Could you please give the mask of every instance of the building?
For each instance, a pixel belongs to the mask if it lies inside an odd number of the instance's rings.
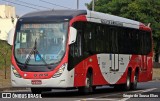
[[[17,21],[15,10],[15,7],[8,5],[0,5],[0,40],[7,40],[8,34],[9,33],[11,29],[13,29]]]
[[[0,18],[16,18],[15,9],[15,7],[8,5],[0,5]]]

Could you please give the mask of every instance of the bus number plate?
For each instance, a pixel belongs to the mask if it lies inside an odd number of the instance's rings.
[[[41,85],[42,83],[42,81],[40,80],[33,80],[31,81],[32,85]]]

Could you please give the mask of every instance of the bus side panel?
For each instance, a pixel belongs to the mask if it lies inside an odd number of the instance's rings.
[[[139,82],[144,82],[148,81],[147,78],[148,78],[147,71],[140,71],[138,79]]]
[[[152,61],[152,57],[147,57],[147,68],[145,71],[144,68],[141,67],[139,75],[139,77],[138,81],[140,82],[144,82],[152,80],[152,72],[153,74],[152,69],[153,65]]]
[[[141,62],[140,61],[140,56],[136,55],[132,55],[131,57],[130,55],[129,62],[125,71],[122,76],[118,81],[116,84],[122,84],[126,83],[126,79],[128,74],[128,70],[130,67],[132,71],[131,74],[131,82],[133,82],[134,75],[136,67],[139,67]]]
[[[141,55],[133,55],[131,58],[130,62],[128,66],[129,67],[133,68],[132,69],[131,80],[131,82],[133,82],[135,73],[136,72],[136,68],[140,69],[139,70],[138,72],[139,72],[138,78],[138,82],[144,82],[152,80],[152,57],[151,56],[147,57],[146,62],[142,60],[144,60],[143,57],[145,56]]]
[[[153,69],[152,71],[153,67],[153,63],[152,58],[151,56],[148,60],[148,72],[147,70],[148,74],[147,72],[148,76],[148,81],[151,81],[152,79],[153,74],[152,76],[153,73]]]
[[[144,82],[152,80],[153,70],[152,72],[153,66],[153,59],[152,61],[153,53],[153,46],[152,44],[152,49],[150,53],[147,55],[146,69],[145,71],[143,66],[141,66],[141,67],[138,81],[140,82]],[[147,26],[143,25],[145,24],[140,23],[139,28],[140,30],[148,32],[147,31],[150,33],[151,42],[153,45],[152,35],[151,28]]]
[[[128,67],[121,77],[117,82],[116,84],[124,84],[126,82],[127,72]]]
[[[139,68],[139,74],[138,79],[139,77],[138,82],[144,82],[152,80],[152,57],[148,57],[147,65],[147,69],[145,72],[142,67],[142,62],[143,64],[141,57],[143,56],[136,55],[132,55],[132,56],[126,70],[120,79],[116,84],[122,84],[126,82],[127,72],[128,74],[128,68],[131,68],[132,69],[131,76],[131,82],[133,82],[134,78],[133,80],[134,76],[135,72],[136,72],[136,68]]]
[[[78,64],[75,68],[75,73],[74,86],[77,87],[81,86],[85,86],[85,81],[87,73],[89,68],[92,68],[93,81],[93,85],[104,85],[108,84],[104,78],[100,70],[100,66],[99,68],[98,63],[97,57],[98,56],[94,55],[92,56],[91,56],[87,58]]]
[[[134,77],[136,70],[137,67],[139,69],[141,66],[141,56],[139,55],[132,55],[131,60],[130,58],[130,62],[128,66],[129,68],[130,66],[132,71],[131,74],[131,82],[134,82]]]
[[[81,86],[85,86],[85,81],[88,68],[91,67],[93,70],[93,85],[105,85],[109,84],[105,78],[102,74],[102,70],[101,72],[99,65],[98,64],[98,60],[95,54],[94,56],[92,56],[79,63],[75,68],[75,73],[74,86],[76,87]],[[128,68],[131,68],[132,72],[131,70],[131,82],[133,82],[134,75],[137,67],[140,71],[139,72],[139,80],[137,81],[142,82],[148,81],[152,79],[152,59],[150,56],[147,63],[148,63],[148,66],[147,71],[141,71],[142,68],[141,67],[142,62],[141,57],[140,55],[132,55],[128,64],[126,68],[125,66],[126,69],[120,78],[115,84],[121,84],[126,83],[126,79],[128,72]]]

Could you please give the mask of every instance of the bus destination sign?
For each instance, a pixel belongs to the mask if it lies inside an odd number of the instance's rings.
[[[101,23],[106,24],[119,26],[123,26],[123,23],[121,22],[110,20],[101,19]]]

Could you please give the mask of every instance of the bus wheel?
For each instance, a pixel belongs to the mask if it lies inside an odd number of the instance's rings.
[[[122,86],[124,85],[121,84],[117,84],[119,85],[114,85],[114,89],[117,90],[122,90]]]
[[[34,94],[41,94],[43,92],[47,91],[51,91],[51,89],[47,88],[31,88],[31,92]]]
[[[126,78],[126,83],[122,85],[122,88],[127,91],[130,90],[131,84],[131,74],[132,73],[128,72],[127,79]]]
[[[91,73],[87,73],[87,76],[85,82],[85,86],[83,87],[81,87],[77,90],[80,90],[78,91],[86,94],[91,93],[92,93],[94,88],[92,86],[92,74]]]
[[[41,94],[42,93],[42,89],[40,88],[31,88],[31,92],[34,94]]]
[[[136,72],[134,76],[134,80],[132,84],[131,82],[131,89],[133,90],[137,89],[138,77],[138,72]]]

